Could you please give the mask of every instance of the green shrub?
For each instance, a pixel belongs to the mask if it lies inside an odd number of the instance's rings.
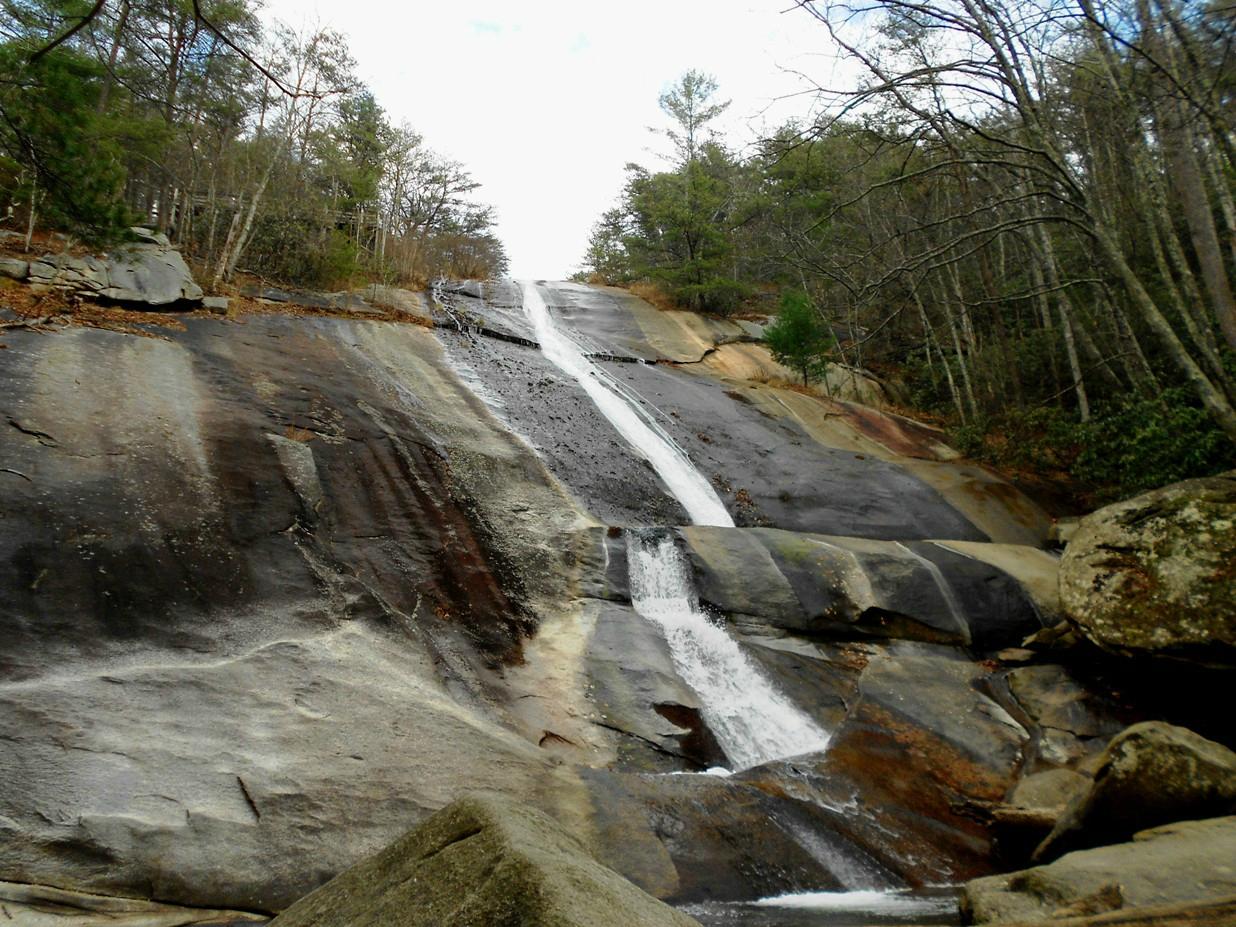
[[[1204,409],[1200,408],[1185,388],[1172,388],[1155,399],[1132,399],[1102,410],[1090,423],[1081,427],[1082,447],[1072,467],[1074,475],[1099,487],[1102,499],[1131,496],[1149,489],[1185,479],[1213,474],[1236,465],[1236,447],[1218,428]]]

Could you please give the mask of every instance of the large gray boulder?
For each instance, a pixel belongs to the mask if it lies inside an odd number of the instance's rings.
[[[28,274],[29,264],[27,261],[21,259],[8,257],[0,257],[0,277],[4,277],[16,280],[24,280]]]
[[[1076,914],[1097,914],[1105,910],[1201,901],[1236,895],[1236,816],[1184,822],[1138,833],[1131,842],[1071,853],[1050,864],[1016,872],[973,880],[966,885],[962,897],[962,910],[972,924],[1043,921]]]
[[[799,632],[831,638],[893,638],[965,644],[986,649],[1017,642],[1042,627],[1033,591],[999,565],[933,542],[889,541],[801,533],[770,528],[744,529],[695,526],[681,530],[703,602],[731,615],[746,630],[779,634]],[[1021,555],[1033,560],[1038,552],[1026,548]]]
[[[1174,484],[1098,510],[1083,519],[1065,552],[1060,569],[1061,599],[1066,615],[1084,636],[1105,650],[1130,655],[1179,656],[1230,667],[1236,663],[1236,470],[1219,476]]]
[[[617,873],[596,862],[576,839],[539,811],[496,795],[477,795],[458,800],[385,849],[360,862],[290,907],[272,922],[280,927],[432,927],[448,924],[471,927],[699,927],[693,919],[650,896]]]
[[[156,306],[201,299],[203,294],[180,253],[162,243],[142,242],[123,247],[104,258],[92,256],[46,255],[29,263],[26,279],[33,286],[122,302]]]
[[[1160,722],[1147,722],[1131,726],[1111,741],[1088,789],[1077,797],[1036,852],[1036,859],[1050,859],[1070,850],[1122,841],[1140,830],[1177,821],[1236,813],[1236,753],[1187,729]]]
[[[163,305],[185,300],[195,301],[201,299],[203,292],[193,279],[192,274],[180,253],[170,248],[155,244],[144,244],[123,249],[110,256],[108,264],[108,285],[98,292],[99,296],[119,301]]]

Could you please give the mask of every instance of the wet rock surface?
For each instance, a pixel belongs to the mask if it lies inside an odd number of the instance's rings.
[[[413,327],[251,316],[242,325],[195,319],[172,342],[84,329],[10,340],[3,370],[4,525],[0,546],[2,653],[0,773],[21,788],[0,790],[0,872],[10,879],[140,895],[194,905],[271,911],[284,905],[455,796],[462,767],[472,783],[535,794],[555,781],[554,760],[507,727],[485,688],[496,667],[516,660],[536,621],[527,603],[562,577],[561,552],[547,538],[579,517],[522,443],[499,428],[441,364],[432,335]]]
[[[1056,664],[1010,667],[988,658],[1056,618],[1055,557],[1038,548],[1047,518],[997,477],[954,459],[937,434],[882,412],[712,373],[705,364],[627,363],[614,357],[691,360],[726,339],[749,346],[750,326],[657,311],[626,294],[553,284],[545,292],[557,316],[711,479],[740,529],[694,528],[650,467],[532,343],[515,284],[485,282],[400,309],[433,313],[437,329],[358,318],[251,316],[187,319],[186,329],[147,339],[88,329],[12,334],[0,359],[0,641],[0,780],[23,788],[0,787],[0,878],[219,909],[276,913],[471,789],[496,790],[548,813],[602,862],[654,895],[673,900],[747,900],[788,891],[917,886],[990,874],[997,861],[992,807],[1008,804],[1026,777],[1052,770],[1077,778],[1124,723]],[[675,526],[705,606],[786,700],[833,736],[828,749],[722,776],[698,773],[729,764],[659,630],[631,607],[628,529]]]

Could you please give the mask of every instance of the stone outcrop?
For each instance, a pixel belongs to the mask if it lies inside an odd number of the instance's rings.
[[[984,810],[1006,798],[1035,757],[1034,724],[1002,689],[1003,667],[980,657],[1019,638],[1053,611],[1054,557],[1039,549],[1043,514],[996,477],[955,461],[902,419],[756,383],[715,379],[699,364],[602,363],[649,402],[745,527],[680,530],[705,597],[742,649],[791,702],[833,735],[831,750],[719,776],[652,775],[727,765],[697,696],[677,673],[663,635],[631,608],[623,526],[684,524],[684,514],[581,391],[523,338],[515,290],[486,282],[484,322],[512,339],[370,318],[261,313],[226,319],[196,314],[153,339],[88,328],[6,333],[0,364],[0,672],[0,784],[0,843],[0,877],[211,909],[280,910],[470,790],[498,790],[569,825],[596,858],[661,899],[739,899],[864,882],[892,887],[954,881],[992,872],[993,839]],[[657,356],[649,341],[672,346],[672,327],[711,340],[728,322],[648,318],[606,293],[555,284],[552,300],[606,356]],[[1054,724],[1077,726],[1070,708],[1046,705]]]
[[[581,844],[540,812],[495,795],[475,795],[456,801],[380,852],[358,863],[289,908],[272,922],[279,927],[434,927],[451,924],[504,927],[698,927],[696,921],[646,894],[626,879],[592,859]]]
[[[500,788],[525,797],[544,789],[578,801],[557,759],[514,730],[504,708],[489,709],[499,667],[517,661],[535,620],[528,604],[569,576],[552,538],[577,524],[580,515],[518,439],[501,428],[442,363],[433,335],[419,326],[254,315],[241,325],[195,317],[166,341],[77,327],[48,336],[7,336],[0,367],[0,476],[5,528],[0,537],[0,780],[21,788],[0,787],[0,877],[214,908],[278,910],[454,798],[462,788]],[[540,683],[538,693],[569,709],[570,693]]]
[[[35,885],[0,881],[0,912],[6,923],[21,927],[174,927],[243,927],[268,923],[267,917],[246,912],[181,907],[138,899],[76,892],[45,885]]]
[[[1105,650],[1126,655],[1180,657],[1226,667],[1236,666],[1236,471],[1215,477],[1181,482],[1099,510],[1084,518],[1066,549],[1060,571],[1061,597],[1068,618],[1086,638]]]
[[[19,276],[14,266],[6,275],[24,279],[32,286],[117,302],[159,306],[202,299],[203,292],[193,279],[192,274],[180,253],[171,247],[163,235],[150,235],[149,239],[118,248],[106,257],[47,254],[26,264],[25,273]]]
[[[1051,859],[1071,850],[1124,841],[1138,831],[1177,821],[1213,817],[1236,813],[1236,753],[1187,729],[1159,722],[1146,722],[1132,726],[1114,738],[1103,755],[1089,787],[1075,798],[1036,853],[1036,859]]]
[[[976,924],[1036,922],[1050,922],[1073,915],[1095,915],[1105,911],[1212,901],[1236,895],[1236,817],[1225,817],[1174,824],[1138,833],[1131,842],[1070,853],[1048,865],[1017,872],[974,880],[966,885],[962,900],[963,912]]]
[[[1048,613],[1046,603],[1039,603],[1032,587],[989,562],[942,544],[861,539],[767,529],[735,529],[692,527],[682,531],[695,571],[701,600],[730,615],[745,629],[798,633],[829,639],[862,638],[897,638],[971,645],[982,651],[1016,643],[1042,627],[1041,617]],[[1023,561],[1050,556],[1034,550],[1022,550]]]

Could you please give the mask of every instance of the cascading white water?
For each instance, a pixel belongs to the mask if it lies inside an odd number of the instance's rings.
[[[629,444],[646,458],[672,494],[684,508],[694,524],[732,527],[734,522],[709,483],[694,467],[681,447],[631,400],[624,396],[621,387],[586,357],[578,345],[556,327],[539,289],[532,282],[522,282],[524,310],[533,324],[542,351],[549,360],[579,383],[605,417],[619,432]]]
[[[776,759],[825,749],[829,736],[778,692],[723,629],[711,623],[698,606],[687,562],[669,536],[647,537],[631,532],[628,545],[630,582],[634,607],[641,616],[657,625],[665,636],[677,672],[699,697],[705,721],[735,768],[746,768]],[[707,480],[695,468],[687,455],[618,383],[588,359],[578,345],[556,327],[540,291],[533,283],[523,282],[524,306],[545,357],[578,382],[602,413],[632,447],[644,456],[695,524],[734,527],[733,520]]]
[[[780,758],[824,750],[829,735],[780,694],[725,631],[711,622],[699,606],[692,588],[690,567],[670,536],[651,537],[630,532],[628,544],[629,572],[633,604],[637,612],[660,628],[668,643],[676,671],[699,697],[705,721],[735,768],[744,769]]]

